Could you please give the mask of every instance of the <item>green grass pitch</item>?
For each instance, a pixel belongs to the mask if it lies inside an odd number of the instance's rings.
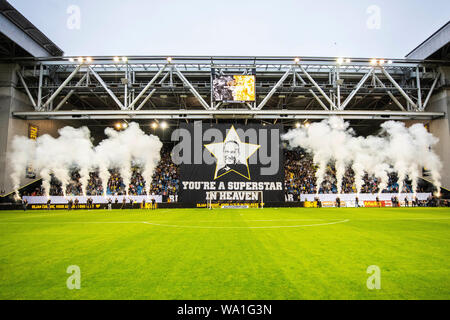
[[[192,209],[57,211],[0,211],[0,299],[450,299],[450,210],[446,208],[310,208],[267,208],[263,209]],[[368,277],[367,268],[372,265],[380,266],[381,274],[381,290],[368,290],[366,283]],[[81,289],[69,290],[66,285],[69,265],[78,265],[81,271]]]

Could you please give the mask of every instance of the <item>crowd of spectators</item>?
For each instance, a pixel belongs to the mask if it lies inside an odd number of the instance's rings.
[[[171,196],[177,195],[179,186],[179,178],[178,167],[171,160],[170,152],[164,148],[161,153],[161,159],[156,168],[150,186],[150,194],[154,195]],[[146,182],[142,176],[140,167],[132,167],[132,173],[128,191],[128,195],[141,195],[146,194],[147,190]],[[125,185],[118,169],[111,169],[109,179],[107,185],[107,195],[124,195],[126,191]],[[86,196],[103,195],[103,191],[102,182],[99,176],[98,172],[90,172],[88,182],[86,186]],[[66,195],[76,196],[83,195],[82,185],[80,181],[80,174],[76,169],[70,172],[70,182],[66,187]],[[53,196],[63,196],[62,184],[52,174],[50,184],[50,190],[49,194]],[[42,185],[37,187],[26,195],[39,196],[45,194]]]
[[[317,192],[316,179],[315,175],[316,169],[311,155],[299,149],[300,150],[289,150],[284,153],[285,159],[285,190],[287,194],[299,195],[302,194],[313,194]],[[326,169],[324,180],[319,189],[319,194],[338,193],[337,183],[335,173],[335,169],[333,165],[329,164]],[[343,177],[341,193],[357,193],[355,184],[354,171],[348,167]],[[366,174],[363,179],[364,183],[361,189],[361,193],[370,193],[374,194],[379,192],[379,180],[375,177]],[[382,192],[385,193],[398,193],[399,189],[398,178],[395,173],[390,173],[388,185]],[[406,180],[402,190],[403,193],[411,193],[412,189],[411,184]],[[419,192],[423,190],[419,186]]]
[[[288,150],[284,151],[285,165],[285,192],[297,197],[301,194],[315,194],[317,189],[315,173],[316,169],[311,155],[299,149],[300,150]],[[155,170],[152,182],[150,186],[150,194],[156,195],[171,196],[177,195],[179,187],[179,169],[171,160],[170,152],[167,148],[163,148],[160,161]],[[137,195],[146,194],[148,186],[143,178],[139,167],[133,167],[128,193],[130,195]],[[118,169],[111,169],[107,187],[107,195],[125,195],[125,185]],[[334,165],[328,164],[324,180],[318,193],[338,193]],[[97,172],[90,172],[86,190],[87,196],[103,195],[102,182]],[[66,187],[66,195],[83,195],[79,172],[75,170],[71,172],[71,181]],[[354,174],[351,168],[348,168],[344,174],[341,193],[356,193]],[[378,178],[365,174],[361,193],[378,193]],[[398,193],[398,179],[396,173],[390,173],[388,187],[381,192],[388,193]],[[61,184],[53,175],[50,184],[50,195],[63,195]],[[43,195],[44,189],[40,185],[28,195]],[[402,192],[407,193],[413,192],[411,186],[406,180]]]

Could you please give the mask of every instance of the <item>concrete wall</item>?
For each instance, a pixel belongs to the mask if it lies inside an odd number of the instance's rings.
[[[11,150],[12,139],[16,135],[28,136],[28,126],[30,123],[39,127],[38,135],[50,134],[56,138],[58,129],[69,124],[65,121],[33,120],[27,120],[15,119],[10,116],[13,111],[30,111],[34,109],[27,95],[19,91],[15,88],[18,80],[15,71],[17,67],[15,64],[0,64],[0,191],[3,190],[7,193],[13,191],[10,175],[11,171],[8,159],[8,155]],[[21,184],[21,186],[33,181],[25,178],[25,171]]]
[[[434,93],[430,100],[426,110],[427,111],[445,112],[445,117],[441,119],[437,119],[430,122],[430,132],[434,135],[439,138],[439,143],[437,144],[435,149],[443,164],[442,177],[442,186],[450,190],[450,119],[449,115],[450,111],[450,88],[447,87],[450,82],[450,68],[446,67],[447,68],[441,68],[442,76],[440,83],[444,87]]]
[[[442,186],[450,190],[450,120],[448,115],[450,111],[450,89],[445,89],[436,94],[431,98],[429,107],[427,107],[428,111],[444,111],[446,114],[445,118],[434,120],[430,122],[430,132],[434,135],[439,138],[439,141],[435,148],[435,150],[439,156],[443,164],[443,169],[441,173],[442,177]]]

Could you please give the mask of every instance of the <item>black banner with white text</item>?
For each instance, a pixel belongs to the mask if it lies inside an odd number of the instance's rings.
[[[284,202],[284,183],[283,154],[281,149],[280,136],[282,129],[281,125],[264,126],[260,125],[246,125],[218,124],[213,126],[197,122],[193,124],[182,124],[171,137],[177,142],[172,152],[172,160],[180,166],[180,183],[179,202],[205,204],[210,200],[214,202],[251,203],[262,201],[267,202]]]

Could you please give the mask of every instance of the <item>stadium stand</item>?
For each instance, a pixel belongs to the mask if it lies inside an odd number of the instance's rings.
[[[287,150],[284,152],[285,162],[285,193],[294,195],[294,199],[298,199],[300,194],[314,194],[317,190],[315,184],[315,168],[311,155],[301,150]],[[161,159],[154,173],[150,194],[168,196],[177,194],[179,186],[179,177],[178,166],[171,161],[170,153],[168,148],[163,148],[161,155]],[[107,195],[125,195],[125,186],[118,170],[111,170],[111,175],[107,185]],[[140,195],[144,194],[145,182],[138,167],[134,167],[129,188],[129,195]],[[324,182],[319,191],[320,194],[330,193],[337,194],[337,190],[334,167],[330,164],[327,169],[327,174]],[[88,196],[103,195],[102,184],[97,172],[91,172],[86,191]],[[81,185],[79,181],[80,175],[76,170],[71,173],[71,181],[68,185],[66,191],[66,195],[75,196],[82,195]],[[349,168],[346,172],[343,180],[342,193],[355,193],[354,176],[353,171]],[[365,183],[361,193],[378,193],[378,187],[377,178],[366,175],[364,178]],[[397,175],[394,173],[390,175],[390,179],[388,187],[381,192],[385,193],[398,193]],[[55,196],[62,196],[63,194],[60,181],[52,177],[51,184],[50,195]],[[45,193],[40,185],[32,190],[27,191],[22,195],[40,196]],[[412,191],[410,182],[406,181],[402,193],[411,193]],[[424,192],[429,191],[423,186],[419,186],[419,192]]]
[[[169,149],[164,148],[161,152],[161,159],[154,173],[150,194],[166,196],[174,196],[178,193],[179,183],[178,167],[171,160]],[[107,195],[125,195],[125,186],[118,170],[110,170],[111,175],[107,185]],[[129,195],[140,195],[144,194],[145,182],[138,167],[132,167],[133,171],[129,188]],[[101,180],[97,172],[90,172],[90,178],[88,182],[86,192],[88,196],[102,195],[103,193]],[[71,196],[77,196],[82,195],[81,184],[79,181],[80,176],[78,171],[71,171],[71,181],[67,186],[66,191],[66,195]],[[62,196],[63,192],[60,181],[52,176],[50,192],[50,196]],[[44,190],[40,184],[31,190],[27,190],[21,195],[36,196],[40,196],[44,195]]]

